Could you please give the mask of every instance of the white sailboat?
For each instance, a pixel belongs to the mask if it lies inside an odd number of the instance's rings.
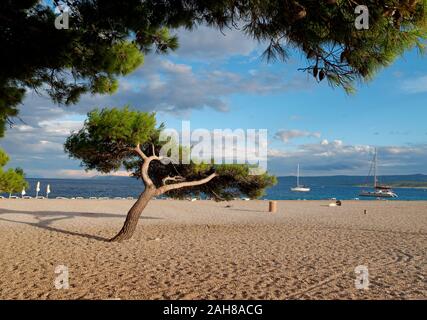
[[[377,149],[375,149],[374,154],[373,163],[371,169],[372,170],[373,168],[374,180],[373,191],[370,191],[362,190],[360,194],[358,195],[365,197],[386,198],[396,198],[398,197],[396,193],[395,194],[391,188],[391,187],[379,184],[378,182],[377,171]]]
[[[297,183],[296,187],[292,187],[291,190],[291,191],[296,192],[309,192],[311,189],[309,187],[302,185],[300,185],[300,178],[299,180],[300,172],[300,167],[298,163],[297,170]]]

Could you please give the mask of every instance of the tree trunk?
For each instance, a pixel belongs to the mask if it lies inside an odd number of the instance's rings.
[[[155,155],[146,159],[142,168],[142,176],[146,187],[143,193],[141,194],[136,202],[129,211],[124,224],[121,230],[116,236],[109,240],[111,242],[119,242],[130,239],[134,233],[139,219],[142,212],[152,197],[156,195],[160,195],[166,192],[176,189],[200,185],[208,182],[218,175],[214,173],[203,179],[195,181],[182,182],[169,185],[164,185],[158,188],[157,189],[148,175],[148,166],[150,161],[158,159]]]
[[[121,230],[116,236],[109,240],[111,242],[119,242],[130,239],[134,233],[140,217],[142,212],[150,200],[154,196],[155,188],[147,188],[141,194],[138,199],[129,211],[126,218],[125,222]]]

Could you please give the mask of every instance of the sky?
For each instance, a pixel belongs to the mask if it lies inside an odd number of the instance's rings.
[[[23,167],[28,177],[63,178],[77,178],[94,176],[97,172],[85,172],[77,160],[71,160],[63,150],[63,143],[70,133],[81,128],[87,112],[94,108],[130,106],[141,111],[155,111],[159,122],[164,122],[168,128],[181,129],[182,121],[190,121],[191,129],[268,129],[268,171],[279,176],[295,174],[299,162],[302,174],[307,176],[330,175],[367,175],[374,148],[378,148],[379,174],[427,174],[427,60],[415,50],[408,52],[389,67],[380,71],[370,82],[357,85],[357,93],[348,96],[342,89],[329,87],[326,82],[317,83],[314,79],[298,69],[306,65],[300,53],[292,51],[288,62],[267,63],[261,57],[265,44],[255,42],[236,30],[225,31],[225,36],[216,30],[200,27],[195,31],[177,30],[181,48],[169,55],[146,55],[144,65],[131,74],[121,79],[119,89],[114,95],[84,95],[77,105],[66,107],[55,105],[46,97],[29,91],[20,111],[20,118],[14,127],[8,130],[0,145],[12,157],[8,167]],[[125,175],[120,170],[117,175]]]

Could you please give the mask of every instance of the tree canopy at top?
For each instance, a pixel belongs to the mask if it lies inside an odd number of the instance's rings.
[[[267,59],[286,59],[289,48],[295,48],[306,56],[307,64],[300,67],[321,81],[325,77],[331,85],[341,86],[348,91],[352,91],[352,83],[357,80],[368,79],[381,67],[386,66],[406,50],[414,46],[422,47],[422,42],[426,37],[426,0],[366,0],[362,2],[351,0],[191,0],[129,0],[125,1],[83,0],[52,1],[56,4],[67,6],[70,11],[70,29],[57,30],[53,24],[56,17],[53,6],[49,1],[26,0],[19,1],[5,0],[0,2],[0,135],[4,134],[4,125],[18,114],[18,106],[23,100],[26,90],[46,90],[55,103],[74,104],[83,93],[113,93],[118,87],[117,78],[131,72],[143,63],[143,54],[152,50],[162,54],[178,48],[178,39],[169,32],[180,27],[193,28],[201,24],[221,29],[236,28],[250,37],[269,44],[264,54]],[[366,5],[369,10],[369,30],[356,30],[354,23],[356,18],[355,9],[358,4]]]

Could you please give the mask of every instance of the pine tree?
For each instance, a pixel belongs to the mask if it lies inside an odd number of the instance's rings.
[[[7,155],[4,151],[0,149],[0,192],[8,193],[10,198],[12,193],[22,192],[23,188],[28,188],[28,184],[26,180],[25,181],[25,176],[24,172],[21,168],[11,169],[4,171],[3,168],[7,163],[9,159]]]
[[[196,163],[192,161],[188,164],[183,164],[181,160],[178,164],[171,163],[165,164],[160,160],[164,158],[158,154],[164,144],[169,142],[161,142],[159,138],[163,125],[156,126],[155,114],[133,111],[126,107],[122,109],[111,109],[95,110],[89,113],[82,129],[69,136],[65,144],[65,150],[69,153],[70,157],[81,160],[81,164],[88,170],[94,169],[103,173],[108,173],[124,167],[135,177],[143,181],[145,188],[134,205],[129,211],[123,227],[117,235],[110,240],[119,241],[130,239],[135,231],[140,215],[148,203],[153,197],[165,194],[175,198],[181,198],[193,194],[203,194],[210,196],[219,201],[231,199],[240,195],[245,195],[251,198],[257,198],[263,195],[265,189],[276,183],[276,178],[265,173],[258,175],[251,175],[251,166],[244,164],[232,164]],[[176,145],[182,158],[186,149]]]

